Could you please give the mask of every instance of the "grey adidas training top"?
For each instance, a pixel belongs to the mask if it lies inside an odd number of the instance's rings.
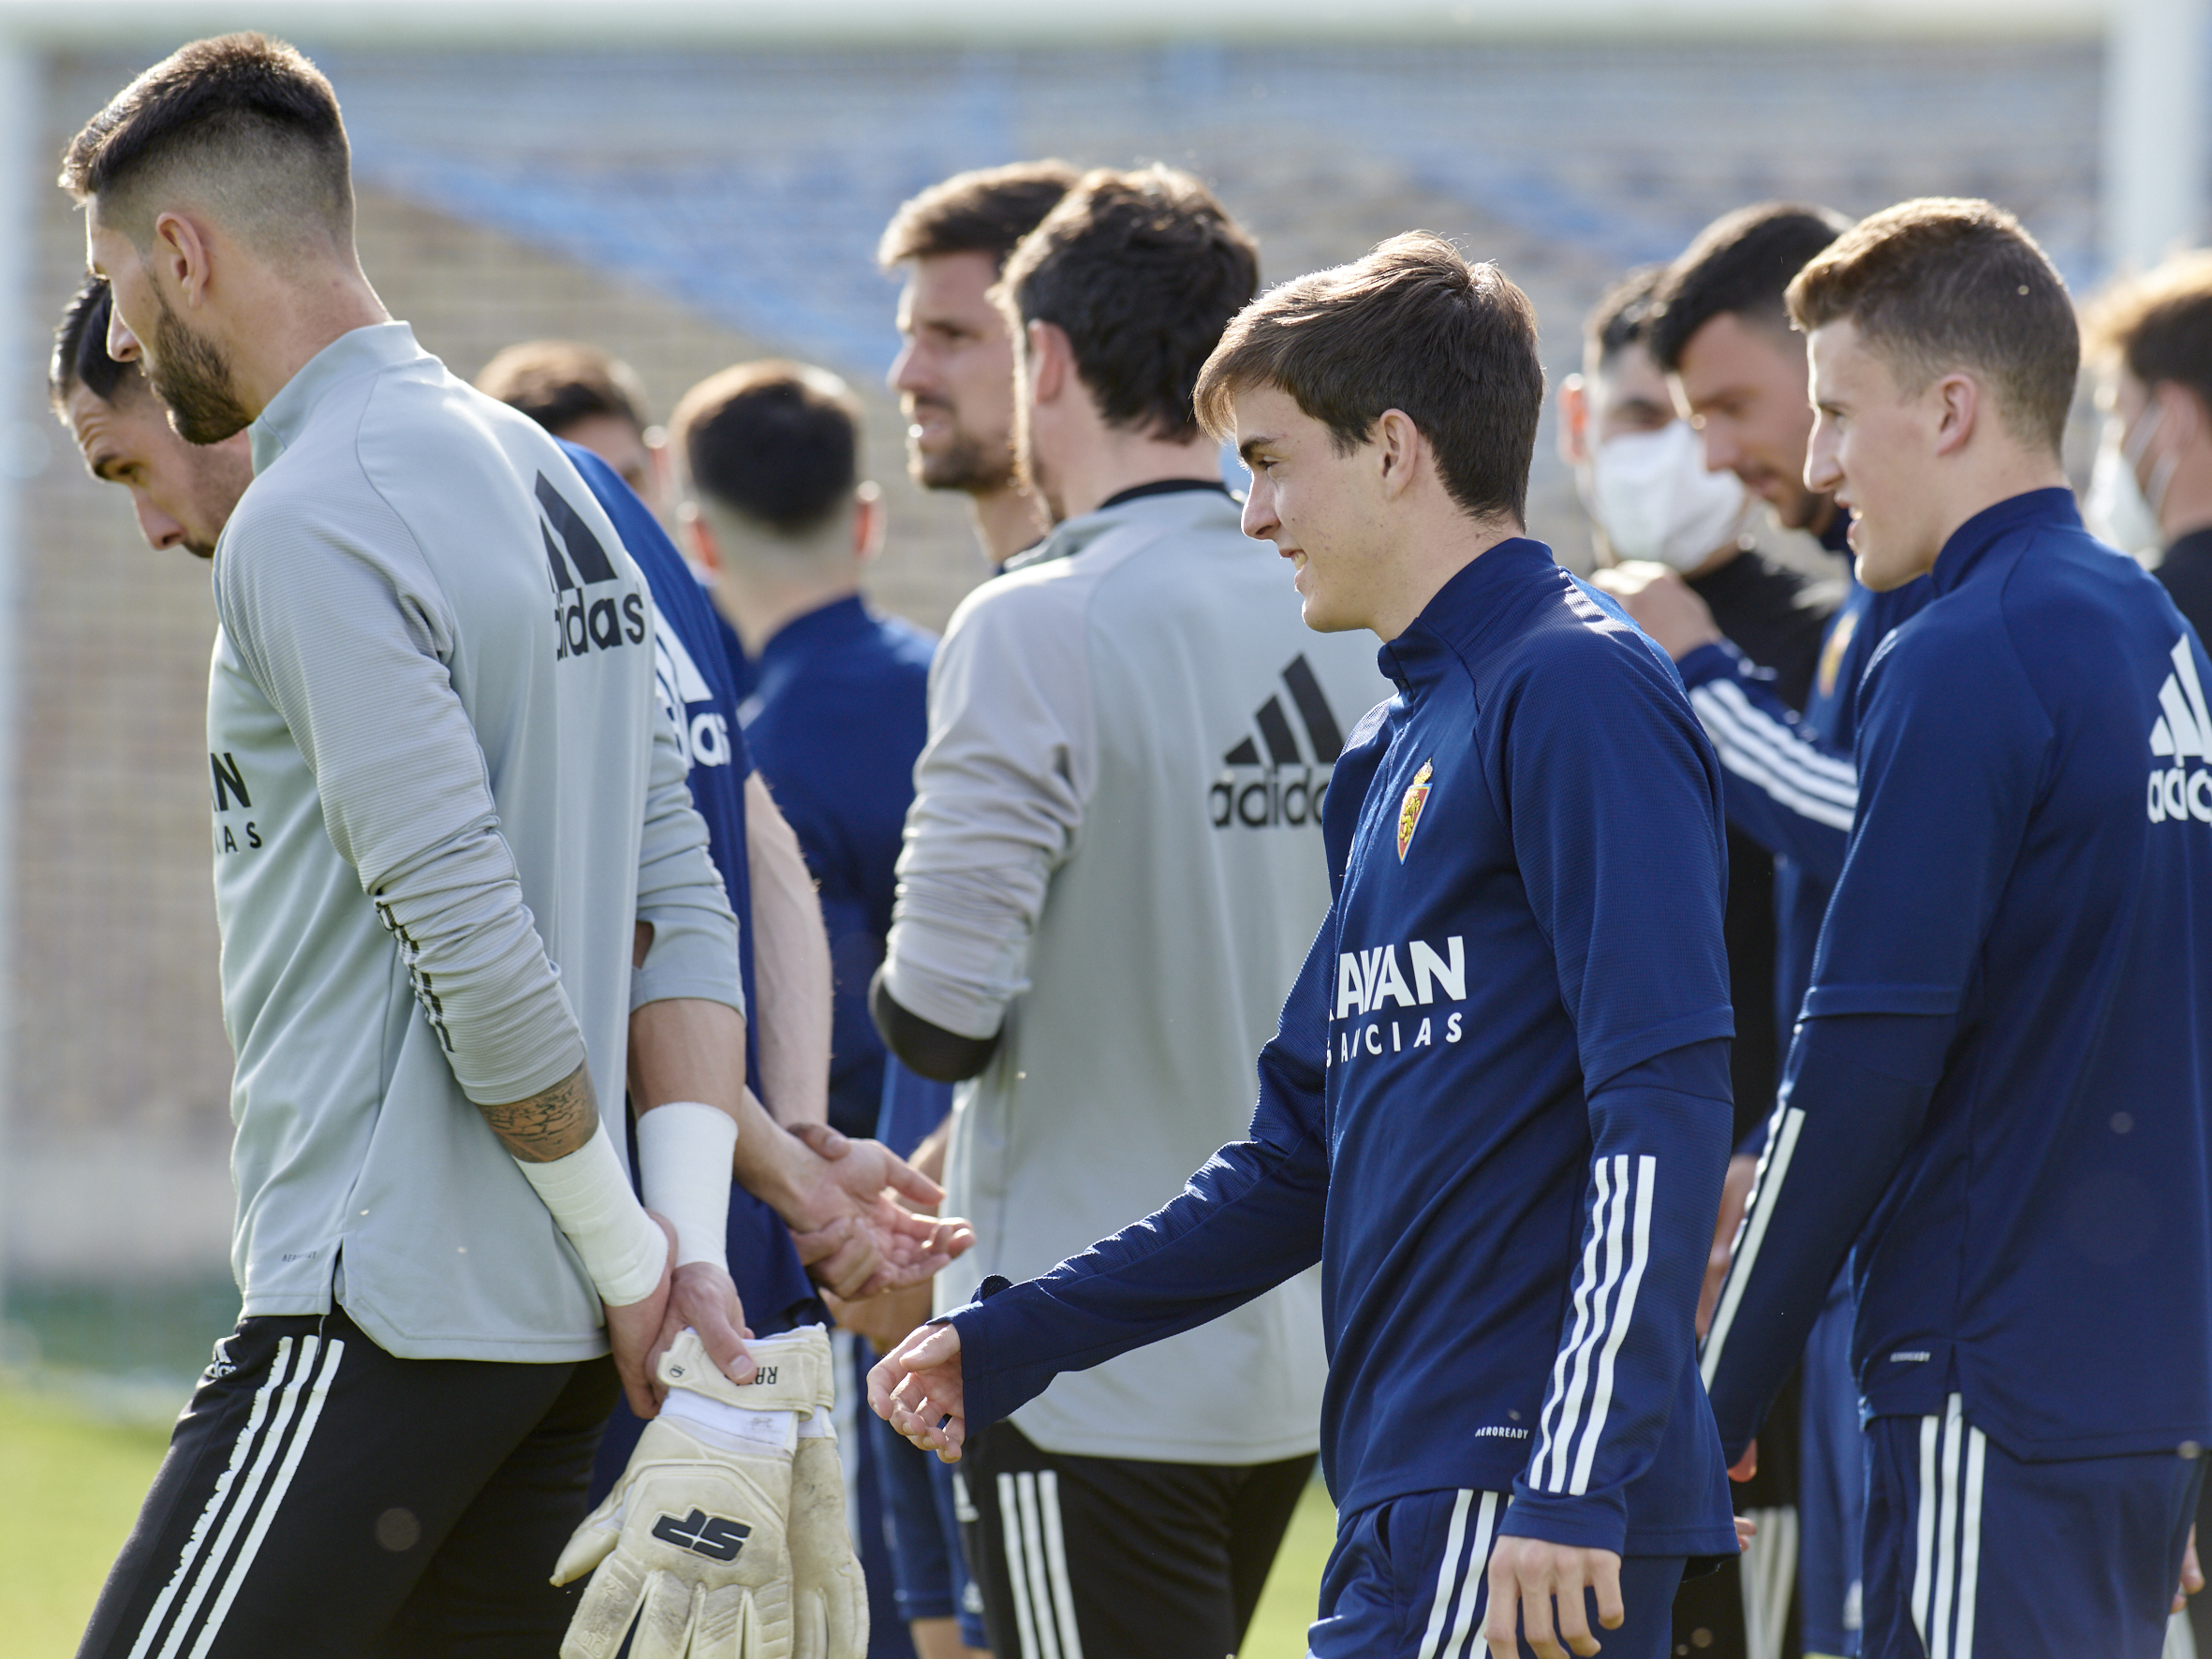
[[[633,1005],[682,995],[742,1006],[732,918],[655,689],[650,592],[589,490],[536,424],[461,383],[396,322],[350,331],[314,358],[251,427],[256,477],[218,543],[214,574],[218,618],[208,715],[225,1018],[235,1050],[235,1271],[248,1315],[322,1314],[336,1300],[381,1346],[400,1357],[564,1361],[606,1352],[599,1302],[579,1260],[473,1103],[510,1103],[544,1090],[587,1062],[610,1131],[622,1146],[627,1024]],[[631,973],[635,920],[655,925],[651,955]]]
[[[939,1311],[965,1303],[984,1275],[1032,1276],[1158,1208],[1219,1146],[1246,1136],[1257,1094],[1255,1064],[1329,903],[1318,810],[1343,733],[1389,692],[1367,635],[1319,635],[1305,627],[1288,568],[1272,549],[1242,536],[1236,504],[1217,492],[1143,496],[1060,525],[1017,569],[974,592],[954,615],[931,670],[928,744],[919,763],[887,958],[887,988],[900,1005],[950,1032],[1005,1035],[987,1070],[957,1092],[945,1211],[973,1220],[979,1244],[937,1278]],[[1242,1464],[1315,1450],[1323,1368],[1318,1284],[1310,1273],[1211,1324],[1055,1383],[1011,1418],[1033,1442],[1062,1454]]]

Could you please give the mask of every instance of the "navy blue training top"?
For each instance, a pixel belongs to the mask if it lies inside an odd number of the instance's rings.
[[[2049,488],[2008,499],[1968,521],[1941,550],[1925,608],[1892,636],[1865,678],[1857,822],[1824,929],[1762,1171],[1703,1360],[1730,1450],[1752,1434],[1848,1252],[1859,1297],[1853,1358],[1868,1415],[1933,1415],[1957,1391],[1971,1420],[2015,1457],[2045,1460],[2161,1451],[2212,1439],[2212,665],[2162,589],[2134,564],[2087,535],[2069,491]]]
[[[1823,637],[1814,682],[1801,716],[1782,702],[1771,675],[1753,666],[1730,643],[1706,644],[1684,657],[1679,671],[1727,772],[1728,816],[1737,829],[1775,854],[1777,1024],[1786,1032],[1797,1020],[1810,977],[1820,930],[1842,862],[1858,792],[1854,757],[1864,674],[1883,639],[1925,606],[1935,591],[1925,579],[1882,594],[1867,589],[1853,578]]]
[[[753,768],[737,723],[736,706],[712,603],[653,514],[609,464],[582,447],[562,440],[561,447],[601,505],[647,582],[656,616],[656,679],[662,708],[682,735],[690,794],[708,829],[710,852],[740,925],[740,966],[746,1008],[746,1081],[757,1090],[759,1084],[755,1021],[756,996],[744,785]],[[827,1317],[784,1224],[768,1205],[733,1182],[727,1241],[729,1266],[748,1322],[758,1334],[768,1335]]]
[[[885,1047],[866,1006],[869,982],[884,955],[906,815],[914,794],[913,771],[926,737],[926,691],[936,637],[900,620],[875,614],[855,594],[795,618],[766,641],[758,659],[756,688],[739,709],[753,758],[797,837],[818,889],[832,952],[834,984],[829,1111],[832,1124],[851,1137],[874,1135],[884,1091]]]
[[[1322,1427],[1322,1464],[1340,1511],[1439,1488],[1512,1490],[1504,1532],[1643,1554],[1733,1554],[1735,1545],[1718,1437],[1692,1362],[1693,1317],[1731,1133],[1727,1042],[1733,1027],[1721,924],[1724,854],[1718,768],[1669,662],[1612,604],[1558,569],[1542,545],[1521,538],[1497,545],[1453,578],[1379,659],[1401,690],[1351,734],[1325,800],[1323,828],[1335,901],[1265,1050],[1251,1139],[1221,1149],[1176,1200],[1030,1284],[985,1283],[981,1300],[959,1312],[970,1431],[1032,1399],[1053,1377],[1201,1323],[1320,1259],[1330,1369]]]

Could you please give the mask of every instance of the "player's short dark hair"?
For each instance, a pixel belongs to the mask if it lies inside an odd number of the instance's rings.
[[[862,407],[841,378],[822,369],[781,360],[735,365],[705,379],[684,395],[672,419],[672,437],[696,491],[710,503],[787,536],[802,536],[829,524],[852,500],[859,475]]]
[[[2188,388],[2212,406],[2212,253],[2195,252],[2174,257],[2140,276],[2120,283],[2095,298],[2083,314],[2084,346],[2092,357],[2116,359],[2146,388],[2171,383]]]
[[[61,183],[78,200],[98,202],[100,218],[144,245],[157,192],[186,181],[237,227],[288,242],[312,224],[350,247],[354,209],[348,142],[334,91],[320,71],[296,48],[256,33],[240,33],[192,41],[134,80],[77,134],[65,153]]]
[[[885,271],[909,259],[972,252],[987,253],[1000,269],[1017,245],[1059,202],[1081,176],[1071,165],[1054,158],[965,171],[922,191],[900,205],[880,239],[877,258]]]
[[[548,339],[521,343],[502,349],[479,373],[475,382],[478,390],[524,413],[553,435],[563,434],[578,422],[596,416],[610,416],[627,422],[642,435],[650,426],[648,398],[641,379],[628,364],[599,348],[576,342]]]
[[[1666,268],[1659,264],[1639,267],[1614,282],[1585,316],[1584,330],[1585,345],[1600,367],[1609,362],[1625,347],[1644,342],[1648,331],[1651,310]]]
[[[1824,206],[1797,202],[1767,202],[1735,210],[1708,225],[1666,272],[1646,326],[1645,342],[1662,371],[1675,372],[1688,341],[1713,317],[1728,313],[1780,330],[1788,327],[1784,293],[1799,271],[1849,228],[1850,220]]]
[[[1231,323],[1199,380],[1196,404],[1209,433],[1227,437],[1233,427],[1231,399],[1238,390],[1256,386],[1277,387],[1329,430],[1341,455],[1369,438],[1379,417],[1393,407],[1404,412],[1435,448],[1440,479],[1453,502],[1473,517],[1503,515],[1522,523],[1543,388],[1536,312],[1525,294],[1492,262],[1471,264],[1448,242],[1424,231],[1386,240],[1362,260],[1286,282],[1248,306]]]
[[[104,403],[112,404],[144,385],[136,365],[119,361],[108,355],[107,344],[112,299],[108,282],[96,276],[88,280],[69,301],[56,332],[49,371],[49,397],[57,413],[64,413],[68,396],[81,384]]]
[[[1886,356],[1904,389],[1921,389],[1940,374],[1961,370],[1977,372],[1996,395],[1998,415],[2017,439],[2059,450],[2077,380],[2081,357],[2079,327],[2063,281],[2043,252],[2012,214],[1984,200],[1930,198],[1904,202],[1865,219],[1803,269],[1787,291],[1792,320],[1806,332],[1848,318],[1870,346]]]
[[[1200,430],[1191,402],[1198,376],[1231,317],[1253,298],[1258,283],[1257,247],[1207,188],[1190,174],[1157,166],[1129,172],[1100,169],[1086,174],[1023,242],[1007,263],[997,292],[1018,337],[1031,321],[1050,323],[1067,333],[1079,376],[1109,425],[1170,440],[1196,438]]]

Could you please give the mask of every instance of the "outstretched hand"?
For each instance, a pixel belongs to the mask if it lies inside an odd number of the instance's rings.
[[[853,1140],[824,1125],[804,1124],[790,1131],[813,1157],[804,1181],[804,1217],[792,1218],[799,1255],[817,1282],[848,1301],[925,1283],[975,1242],[973,1229],[965,1220],[939,1220],[930,1213],[944,1199],[942,1189],[877,1140]]]
[[[871,1408],[909,1442],[951,1463],[959,1461],[966,1436],[960,1337],[951,1325],[929,1325],[915,1330],[873,1368],[868,1376],[868,1402]]]

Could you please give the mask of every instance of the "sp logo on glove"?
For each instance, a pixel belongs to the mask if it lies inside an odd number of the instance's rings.
[[[707,1516],[703,1510],[694,1507],[685,1519],[664,1513],[653,1526],[652,1536],[663,1542],[691,1550],[713,1561],[727,1563],[735,1560],[753,1529],[745,1523],[726,1518]]]
[[[764,1379],[742,1387],[726,1378],[688,1329],[672,1345],[657,1369],[670,1390],[659,1416],[647,1424],[621,1480],[572,1536],[553,1573],[556,1585],[592,1575],[561,1649],[562,1659],[612,1659],[634,1624],[633,1659],[860,1659],[865,1645],[864,1599],[856,1623],[846,1611],[847,1594],[825,1618],[823,1581],[842,1591],[844,1575],[817,1562],[816,1518],[792,1515],[795,1453],[802,1445],[802,1418],[809,1432],[827,1423],[833,1392],[828,1338],[818,1327],[749,1343]],[[811,1454],[806,1461],[807,1508],[820,1507]]]

